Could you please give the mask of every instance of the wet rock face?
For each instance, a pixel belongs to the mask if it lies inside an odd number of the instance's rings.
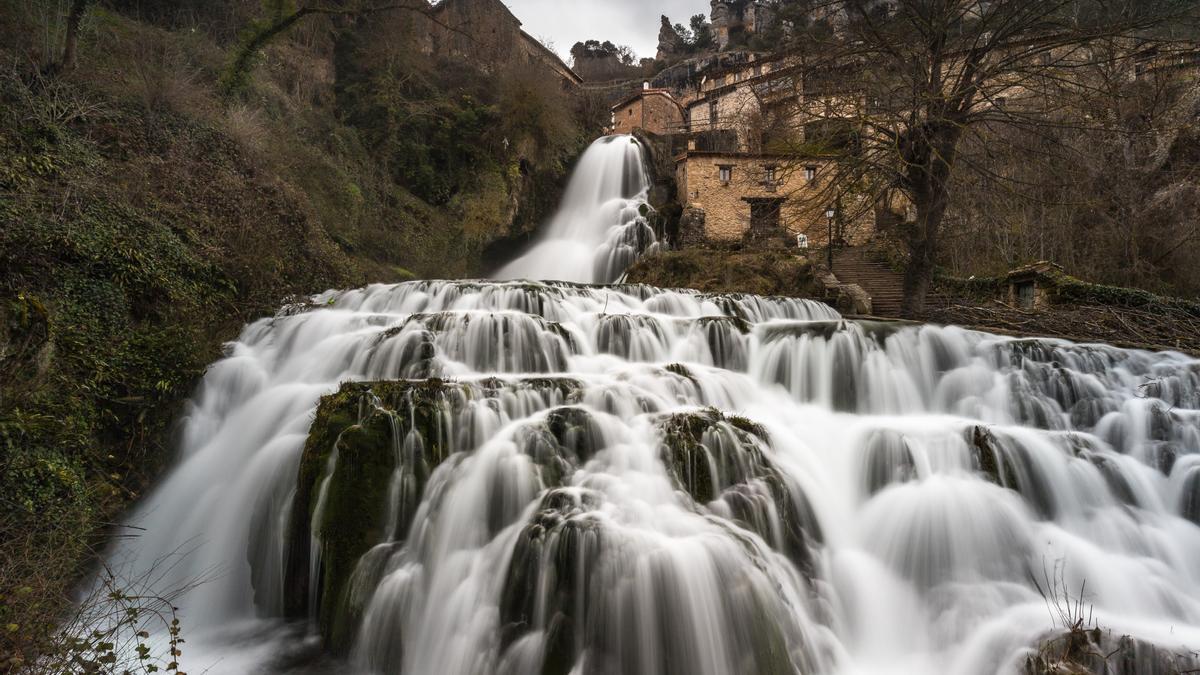
[[[811,577],[813,571],[812,546],[820,544],[822,533],[811,506],[800,488],[778,469],[771,458],[770,438],[765,429],[749,420],[711,409],[692,413],[673,414],[660,421],[662,459],[674,484],[702,508],[732,519],[743,527],[762,536],[765,541],[788,556],[802,570]]]
[[[347,654],[364,609],[362,600],[351,598],[349,587],[360,561],[369,550],[382,544],[393,547],[405,543],[433,472],[455,452],[476,443],[469,435],[456,434],[452,421],[469,420],[477,408],[488,409],[489,401],[520,394],[548,400],[568,400],[580,385],[567,379],[541,378],[513,383],[489,379],[469,386],[437,379],[345,384],[338,393],[322,398],[301,461],[291,517],[286,577],[289,613],[300,617],[315,606],[318,625],[332,651]],[[551,447],[540,453],[538,442],[530,441],[524,449],[544,469],[543,480],[557,485],[577,461],[594,451],[596,433],[586,412],[571,408],[553,410],[539,430]]]

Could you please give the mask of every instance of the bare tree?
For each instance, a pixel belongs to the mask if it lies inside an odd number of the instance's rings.
[[[1139,59],[1101,60],[1082,69],[1074,79],[1090,86],[1061,87],[1056,95],[1063,110],[1056,128],[1040,128],[1037,134],[999,123],[966,140],[962,152],[969,162],[981,165],[987,173],[1011,177],[997,181],[979,171],[954,184],[950,214],[956,221],[950,226],[940,262],[957,275],[988,274],[1031,260],[1052,260],[1085,277],[1103,283],[1136,286],[1173,295],[1200,293],[1200,278],[1183,259],[1188,245],[1200,235],[1200,169],[1193,160],[1199,143],[1192,121],[1200,105],[1200,88],[1193,75],[1198,52],[1174,54],[1143,50]],[[1017,176],[1025,186],[1014,191]],[[1119,45],[1105,47],[1119,53]]]
[[[1171,44],[1169,28],[1194,15],[1194,4],[1188,0],[841,0],[823,2],[827,15],[837,17],[837,30],[798,40],[788,56],[802,72],[800,121],[805,130],[787,151],[808,157],[817,152],[837,157],[832,178],[816,198],[833,205],[846,191],[869,192],[878,201],[898,192],[911,208],[896,228],[907,252],[903,312],[911,317],[922,314],[946,228],[954,224],[947,218],[954,183],[967,172],[1020,187],[1021,176],[997,175],[961,152],[965,143],[1002,124],[1042,141],[1047,151],[1056,138],[1045,131],[1067,124],[1094,125],[1096,120],[1065,119],[1062,100],[1054,94],[1064,88],[1086,89],[1093,86],[1080,76],[1089,65],[1133,58],[1151,43]]]

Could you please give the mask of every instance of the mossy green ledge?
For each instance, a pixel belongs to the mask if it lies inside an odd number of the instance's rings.
[[[347,654],[365,607],[359,606],[351,587],[359,560],[376,545],[404,542],[432,472],[457,451],[451,431],[452,422],[474,400],[496,397],[504,390],[527,388],[541,392],[545,401],[566,401],[583,387],[580,382],[563,378],[534,378],[510,381],[492,378],[471,382],[456,382],[434,379],[347,383],[320,401],[300,460],[288,534],[285,574],[285,612],[292,618],[306,618],[314,610],[318,628],[331,652]],[[390,497],[393,480],[400,481],[396,500]]]

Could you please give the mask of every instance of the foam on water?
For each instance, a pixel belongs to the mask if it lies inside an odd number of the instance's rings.
[[[214,569],[222,575],[181,601],[189,628],[228,640],[230,624],[283,615],[286,532],[300,454],[317,400],[344,381],[450,377],[464,394],[446,413],[453,456],[432,474],[407,532],[395,527],[361,563],[355,586],[364,609],[349,663],[368,672],[529,672],[564,654],[583,672],[998,672],[1053,627],[1033,581],[1044,567],[1064,563],[1068,588],[1085,587],[1100,622],[1180,645],[1200,628],[1198,482],[1200,474],[1200,363],[1184,357],[1044,340],[1016,340],[956,329],[845,322],[826,306],[802,300],[715,296],[634,286],[599,288],[525,282],[417,282],[322,295],[304,312],[288,311],[249,326],[207,376],[186,421],[182,463],[132,519],[147,532],[121,553],[144,568],[190,542],[200,544],[162,580],[168,585]],[[547,416],[565,406],[586,413],[588,431],[569,445],[544,445]],[[671,443],[672,423],[703,419],[704,433],[687,458],[708,468],[682,476]],[[552,481],[538,463],[546,451],[561,455],[563,475]],[[565,389],[536,385],[554,377],[575,383]]]
[[[178,466],[129,519],[145,534],[119,544],[110,561],[134,577],[147,573],[164,590],[211,578],[181,599],[189,671],[241,673],[310,661],[322,601],[354,607],[348,654],[305,672],[452,673],[1010,673],[1055,626],[1036,583],[1056,568],[1069,591],[1083,588],[1100,624],[1171,649],[1200,646],[1200,363],[1190,358],[1044,340],[1015,340],[955,328],[846,321],[825,305],[801,300],[564,283],[612,283],[654,240],[644,214],[646,183],[639,146],[618,136],[589,149],[544,240],[499,275],[561,281],[426,281],[326,293],[248,326],[206,376],[183,422]],[[376,504],[386,523],[375,546],[357,561],[344,598],[320,599],[323,542],[319,530],[294,521],[300,461],[319,400],[346,382],[425,381],[438,377],[437,439],[406,431],[404,410],[392,411],[394,468]],[[347,461],[334,448],[320,468],[311,510],[320,522],[330,480]],[[449,455],[419,483],[412,479],[413,465],[434,442]],[[364,394],[359,414],[383,408]]]

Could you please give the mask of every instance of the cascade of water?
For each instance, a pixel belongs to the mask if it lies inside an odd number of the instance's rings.
[[[580,160],[570,180],[561,205],[542,237],[531,250],[495,273],[497,279],[539,279],[601,284],[616,282],[637,257],[655,245],[655,236],[646,219],[648,182],[645,172],[642,148],[632,136],[606,136],[593,143]]]
[[[634,285],[580,286],[617,281],[632,260],[655,244],[646,212],[642,149],[629,137],[610,137],[588,149],[542,242],[497,275],[555,281],[428,281],[327,293],[248,326],[207,374],[183,424],[180,465],[129,519],[145,533],[118,545],[111,562],[160,591],[210,579],[181,599],[191,670],[236,673],[288,668],[314,639],[338,659],[322,672],[417,673],[1010,673],[1055,628],[1045,608],[1083,587],[1101,625],[1177,652],[1200,643],[1200,362],[1184,357],[1044,340],[1016,340],[953,328],[847,321],[825,305],[802,300],[670,291]],[[1167,672],[1151,651],[1141,670]]]
[[[272,617],[304,617],[345,660],[337,669],[384,673],[697,673],[776,672],[858,673],[1007,672],[1053,627],[1033,579],[1059,564],[1071,593],[1083,586],[1101,625],[1173,648],[1200,644],[1200,362],[1184,357],[1044,340],[1017,340],[958,329],[846,321],[824,305],[800,300],[714,295],[631,286],[595,287],[536,282],[415,282],[324,294],[301,312],[294,308],[248,326],[225,359],[211,368],[186,420],[182,463],[131,520],[147,531],[119,552],[144,570],[181,548],[191,551],[159,575],[165,587],[216,569],[216,578],[181,600],[194,659],[214,656],[214,672],[244,672],[251,667],[234,656],[240,639],[262,649],[257,627]],[[329,401],[313,423],[318,401],[345,382],[357,382]]]

